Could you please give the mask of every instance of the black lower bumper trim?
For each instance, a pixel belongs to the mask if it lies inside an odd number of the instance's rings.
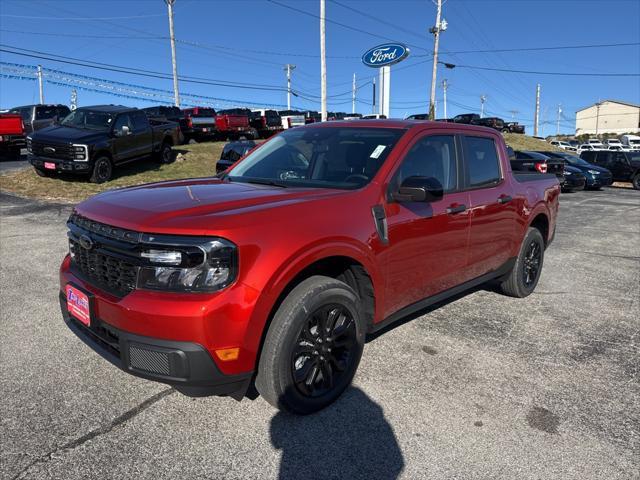
[[[139,377],[171,385],[184,394],[190,396],[208,396],[212,395],[229,396],[241,401],[251,384],[252,372],[236,375],[224,375],[217,367],[207,350],[197,343],[165,340],[137,335],[117,329],[96,318],[92,318],[92,326],[88,327],[69,315],[65,295],[60,292],[60,305],[63,318],[68,327],[85,343],[104,358],[123,371]]]
[[[41,170],[45,170],[44,163],[51,163],[55,164],[55,170],[50,171],[78,173],[88,173],[91,169],[88,161],[78,161],[47,158],[30,155],[28,159],[31,165]]]

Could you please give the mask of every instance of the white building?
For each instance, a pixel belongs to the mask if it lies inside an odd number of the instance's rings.
[[[640,132],[640,105],[614,100],[604,100],[576,112],[576,135],[590,134],[594,135],[608,133],[618,134]]]

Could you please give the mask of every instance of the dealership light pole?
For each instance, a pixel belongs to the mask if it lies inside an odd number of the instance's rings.
[[[290,110],[291,108],[291,73],[296,67],[296,65],[290,64],[286,64],[284,68],[287,74],[287,109]]]
[[[356,75],[354,72],[353,76],[352,91],[352,113],[355,113],[356,103]]]
[[[327,101],[326,68],[325,32],[325,0],[320,0],[320,39],[321,61],[321,121],[327,121]]]
[[[535,105],[534,124],[534,136],[538,136],[539,115],[540,113],[540,85],[538,82],[536,89],[536,101]]]
[[[174,101],[176,107],[180,107],[180,102],[178,86],[178,79],[177,66],[176,53],[175,40],[173,16],[173,6],[176,0],[164,0],[168,7],[169,27],[170,39],[172,58],[173,85],[174,89]]]
[[[429,119],[434,120],[435,116],[436,77],[437,73],[439,39],[440,32],[445,31],[447,27],[447,22],[443,19],[441,22],[442,4],[442,0],[435,0],[437,8],[436,22],[435,26],[430,28],[428,31],[434,35],[434,47],[433,56],[432,79],[430,95],[429,115]]]
[[[484,105],[487,99],[486,95],[481,95],[480,97],[481,105],[480,118],[484,118]]]
[[[37,75],[39,90],[39,102],[40,104],[44,104],[44,100],[43,81],[42,69],[41,65],[37,65]]]
[[[446,79],[443,79],[442,84],[443,91],[444,111],[444,118],[447,119],[447,92],[448,84]]]

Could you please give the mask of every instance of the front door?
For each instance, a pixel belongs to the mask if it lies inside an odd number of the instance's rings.
[[[625,181],[629,181],[631,178],[634,170],[626,156],[624,152],[614,152],[616,153],[611,153],[609,169],[611,170],[614,180]]]
[[[136,156],[136,150],[137,146],[134,133],[133,124],[130,115],[125,113],[118,115],[113,127],[114,139],[114,157],[115,163],[119,163],[124,162],[131,158]],[[123,127],[127,127],[128,131],[123,131]]]
[[[411,176],[434,177],[443,185],[444,194],[442,199],[434,202],[397,202],[389,199],[384,207],[388,228],[388,246],[386,250],[386,260],[385,317],[404,307],[445,290],[465,281],[465,269],[467,261],[467,241],[469,230],[468,193],[458,191],[459,180],[458,145],[456,136],[448,134],[419,134],[407,148],[407,152],[392,177],[389,186],[389,191],[396,191],[403,180]]]

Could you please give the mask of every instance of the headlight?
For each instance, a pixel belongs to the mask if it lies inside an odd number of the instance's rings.
[[[564,171],[564,175],[572,175],[572,172],[568,171]]]
[[[87,161],[88,159],[88,147],[87,145],[79,144],[74,144],[72,145],[73,151],[73,159],[76,161]]]
[[[147,243],[149,247],[142,250],[139,255],[147,265],[142,266],[139,270],[137,288],[144,289],[183,292],[213,292],[224,288],[229,285],[235,280],[237,273],[237,247],[232,243],[226,240],[218,238],[200,239],[200,240],[184,238],[168,238],[160,236],[143,235],[141,239],[143,243]]]
[[[599,175],[601,172],[594,170],[587,170],[588,172],[589,173],[593,175]]]

